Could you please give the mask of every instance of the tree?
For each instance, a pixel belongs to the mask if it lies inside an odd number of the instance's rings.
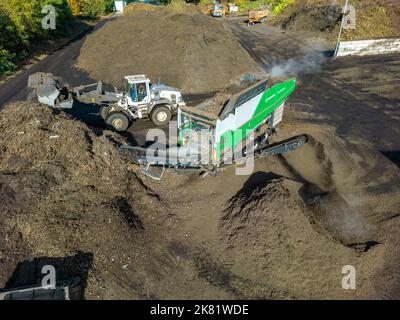
[[[105,13],[109,13],[114,11],[114,0],[104,0],[104,3]]]
[[[0,75],[7,74],[28,56],[29,48],[30,43],[67,34],[69,24],[70,26],[72,15],[67,0],[0,0]],[[41,9],[48,4],[52,5],[56,8],[57,26],[56,30],[46,30],[42,28],[42,20],[44,16]]]
[[[101,0],[68,0],[68,2],[72,11],[72,14],[75,16],[87,18],[92,18],[90,19],[96,18],[104,14],[105,13],[106,5],[109,1]]]

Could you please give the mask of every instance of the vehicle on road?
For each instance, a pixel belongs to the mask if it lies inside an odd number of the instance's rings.
[[[212,17],[224,17],[226,14],[226,9],[225,5],[222,4],[222,1],[216,1],[212,4],[211,8],[210,13]]]
[[[33,90],[31,94],[37,97],[40,102],[55,108],[67,109],[73,107],[74,101],[86,103],[93,103],[100,106],[100,114],[107,125],[118,131],[124,131],[128,129],[132,122],[137,119],[148,118],[157,126],[164,126],[170,122],[172,115],[176,114],[179,107],[185,106],[181,93],[178,89],[167,86],[160,83],[152,84],[148,78],[144,75],[124,76],[124,89],[121,93],[115,88],[114,92],[104,90],[102,82],[70,88],[62,84],[61,80],[48,73],[37,73],[30,76],[28,82],[28,87]]]
[[[263,9],[261,10],[250,10],[248,13],[248,25],[251,25],[257,23],[261,23],[267,20],[267,16],[268,17],[270,12],[269,11],[268,9]]]

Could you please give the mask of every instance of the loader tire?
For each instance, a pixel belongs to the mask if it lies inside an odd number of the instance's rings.
[[[160,106],[154,108],[150,116],[153,123],[158,126],[163,126],[169,123],[171,119],[172,115],[172,114],[169,108],[165,106]]]
[[[106,124],[110,127],[116,131],[121,132],[125,131],[128,129],[129,125],[129,120],[127,116],[125,114],[117,112],[112,112],[107,115],[107,116],[105,120]]]
[[[100,109],[100,115],[103,120],[105,120],[109,112],[109,109],[111,109],[107,106],[101,106]]]

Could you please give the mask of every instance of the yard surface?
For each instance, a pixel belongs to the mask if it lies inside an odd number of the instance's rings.
[[[61,180],[57,164],[39,151],[44,147],[37,141],[32,144],[43,158],[40,167],[35,163],[19,172],[7,156],[11,155],[5,138],[2,143],[2,187],[13,200],[20,193],[21,199],[38,189],[38,180],[22,189],[21,180],[36,176],[38,168],[46,169],[42,176],[47,186],[36,198],[35,210],[23,210],[14,200],[7,202],[9,215],[0,227],[14,234],[2,255],[8,255],[22,247],[20,256],[8,260],[8,273],[1,274],[0,288],[10,279],[15,263],[24,260],[35,265],[37,259],[72,259],[73,273],[87,280],[85,297],[90,299],[131,298],[231,299],[246,298],[276,299],[281,298],[398,298],[400,293],[399,252],[400,146],[400,93],[398,89],[400,69],[399,56],[358,57],[334,59],[329,57],[331,45],[307,32],[283,32],[273,27],[262,24],[249,27],[238,18],[220,21],[264,71],[279,76],[296,76],[300,84],[287,103],[284,119],[276,141],[302,133],[310,135],[310,143],[293,153],[257,160],[252,174],[245,176],[235,174],[235,167],[224,168],[217,177],[201,178],[195,173],[180,175],[168,170],[163,181],[156,182],[138,172],[137,168],[125,162],[112,152],[107,132],[95,107],[81,106],[72,110],[72,116],[86,123],[77,125],[77,140],[70,148],[77,152],[72,169],[66,161],[62,174],[75,173]],[[51,72],[72,86],[97,81],[74,67],[85,38],[71,44],[0,86],[0,107],[13,101],[25,99],[27,76],[38,71]],[[145,143],[146,131],[153,126],[147,121],[136,121],[124,136],[113,135],[113,139],[141,145]],[[357,290],[346,291],[341,288],[342,268],[346,265],[354,265],[357,271]],[[122,186],[114,187],[111,199],[107,193],[107,162],[130,168],[117,171]],[[32,119],[10,122],[10,105],[0,114],[3,133],[6,138],[7,122],[26,125],[33,136],[43,137],[43,128],[30,128]],[[33,152],[27,143],[13,153],[22,163]],[[193,95],[184,97],[191,105],[201,102],[206,96]],[[70,186],[82,188],[82,192],[61,195]],[[66,149],[51,149],[62,159],[69,156]],[[93,165],[87,166],[87,151],[93,153]],[[64,124],[68,131],[69,121],[45,116]],[[96,175],[103,178],[98,186],[93,179]],[[83,262],[77,258],[79,252],[84,252]],[[19,271],[9,285],[17,283]],[[83,173],[90,181],[77,179]],[[30,107],[17,104],[20,111]],[[15,217],[16,208],[21,211],[21,216]],[[46,230],[40,237],[36,233],[41,229]],[[26,131],[13,128],[16,133]],[[40,120],[41,112],[34,116]],[[51,211],[46,207],[51,202]]]

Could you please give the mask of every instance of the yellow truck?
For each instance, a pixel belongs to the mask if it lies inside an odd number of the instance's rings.
[[[260,23],[266,21],[266,20],[270,13],[268,9],[264,9],[266,10],[250,10],[248,13],[248,25],[251,25],[255,23]]]

